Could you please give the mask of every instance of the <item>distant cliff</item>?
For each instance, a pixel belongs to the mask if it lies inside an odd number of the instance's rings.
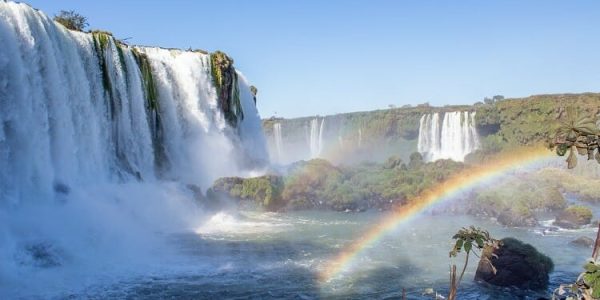
[[[263,127],[268,140],[271,159],[283,163],[304,159],[319,157],[338,162],[361,161],[365,160],[382,161],[393,155],[397,155],[407,162],[409,154],[416,151],[421,117],[426,114],[459,111],[475,112],[475,122],[480,141],[479,147],[489,152],[498,151],[502,148],[520,145],[528,145],[545,142],[557,125],[557,119],[567,106],[576,106],[592,115],[600,114],[600,93],[584,93],[582,94],[565,94],[537,95],[524,98],[505,99],[498,101],[468,105],[437,107],[426,106],[406,107],[364,112],[347,113],[327,116],[313,116],[293,119],[271,118],[263,120]]]

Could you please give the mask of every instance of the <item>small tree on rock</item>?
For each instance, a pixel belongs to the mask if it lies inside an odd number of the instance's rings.
[[[58,22],[67,28],[71,30],[82,31],[89,25],[87,22],[87,18],[79,14],[72,10],[70,11],[61,10],[58,14],[54,16],[54,21]]]
[[[468,228],[462,228],[452,237],[457,241],[449,254],[450,257],[456,257],[463,249],[465,253],[465,261],[459,277],[457,279],[456,269],[456,265],[453,264],[451,268],[450,279],[450,291],[448,297],[449,300],[457,299],[457,293],[458,287],[463,277],[469,262],[469,258],[471,253],[484,259],[480,252],[485,249],[496,249],[501,245],[501,241],[495,239],[490,236],[489,232],[477,227],[471,226]],[[491,265],[491,263],[488,259],[488,263]]]

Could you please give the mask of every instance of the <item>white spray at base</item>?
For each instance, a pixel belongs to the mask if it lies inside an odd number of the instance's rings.
[[[479,145],[479,139],[475,124],[475,112],[457,112],[447,112],[440,115],[440,113],[426,114],[421,117],[420,121],[418,143],[418,150],[424,157],[426,161],[433,161],[441,159],[451,159],[457,161],[463,161],[466,155],[478,149]]]
[[[264,166],[268,159],[259,116],[246,80],[238,73],[239,98],[244,115],[235,128],[228,124],[220,108],[212,80],[209,56],[202,53],[121,45],[110,37],[103,41],[95,40],[92,34],[70,31],[56,24],[42,13],[26,5],[0,1],[0,148],[0,299],[21,294],[73,288],[94,281],[87,278],[98,272],[117,272],[122,269],[134,269],[143,272],[143,266],[153,263],[167,250],[162,243],[163,235],[197,227],[201,217],[193,201],[193,193],[186,187],[191,184],[206,188],[219,176],[242,175]],[[140,54],[145,56],[150,65],[156,92],[156,103],[151,103],[139,58]],[[98,43],[106,43],[100,51]]]

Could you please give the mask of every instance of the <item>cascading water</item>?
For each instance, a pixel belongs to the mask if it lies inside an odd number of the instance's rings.
[[[320,156],[323,148],[323,131],[325,122],[325,118],[322,119],[319,126],[319,118],[313,118],[310,123],[310,135],[309,137],[310,155],[311,158],[316,158]]]
[[[283,160],[283,148],[282,131],[281,124],[276,122],[273,126],[274,141],[276,149],[277,159],[280,162],[284,161]]]
[[[358,131],[358,147],[362,147],[362,129],[359,128]]]
[[[0,274],[0,292],[4,283],[19,289],[16,274],[28,279],[27,290],[32,282],[43,282],[52,277],[37,278],[22,274],[21,268],[39,265],[38,259],[56,254],[50,265],[74,265],[88,260],[82,253],[104,263],[103,254],[129,253],[129,245],[140,241],[138,250],[149,251],[148,242],[156,232],[185,229],[198,222],[190,191],[185,187],[190,184],[206,188],[219,176],[241,175],[265,164],[268,159],[261,123],[252,95],[244,77],[237,72],[237,89],[243,116],[234,127],[229,125],[220,107],[212,76],[210,56],[201,53],[124,45],[105,33],[85,33],[70,31],[58,25],[42,13],[26,5],[0,1],[0,142],[0,260],[4,262]],[[136,258],[144,255],[135,253]]]
[[[447,112],[443,114],[443,120],[439,113],[427,114],[423,115],[420,120],[418,143],[418,150],[424,157],[428,161],[434,161],[440,159],[451,159],[457,161],[463,161],[465,156],[475,150],[479,147],[479,140],[475,125],[475,112]]]

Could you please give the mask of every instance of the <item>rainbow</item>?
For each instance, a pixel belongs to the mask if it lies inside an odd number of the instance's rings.
[[[450,178],[430,189],[426,190],[418,196],[410,200],[408,204],[393,212],[365,233],[359,239],[352,243],[325,265],[320,274],[320,281],[325,284],[352,266],[355,260],[362,252],[376,244],[384,237],[395,229],[417,216],[426,209],[440,203],[477,185],[499,177],[517,169],[531,166],[549,159],[555,156],[550,150],[542,148],[526,148],[512,151],[506,154],[497,156],[487,164],[467,168],[454,175]]]

